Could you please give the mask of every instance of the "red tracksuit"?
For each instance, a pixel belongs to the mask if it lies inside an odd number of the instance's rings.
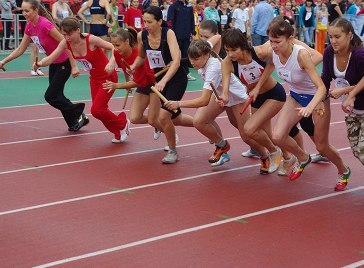
[[[118,116],[109,110],[108,103],[114,92],[114,91],[109,93],[102,88],[102,84],[106,82],[106,80],[117,82],[118,80],[116,70],[111,74],[106,73],[104,70],[108,62],[108,59],[103,50],[98,47],[94,50],[90,50],[89,45],[89,41],[90,33],[86,37],[86,41],[87,51],[86,55],[77,57],[73,55],[73,52],[69,43],[67,43],[68,48],[71,52],[75,60],[80,61],[85,68],[90,74],[90,84],[92,101],[91,114],[102,122],[108,130],[114,134],[116,139],[120,139],[120,131],[125,128],[127,121],[125,112],[121,112]]]

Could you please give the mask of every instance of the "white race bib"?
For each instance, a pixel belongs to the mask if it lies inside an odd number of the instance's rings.
[[[39,36],[30,36],[30,37],[35,45],[36,45],[40,53],[45,53],[45,50],[42,46],[38,37]]]
[[[69,11],[67,10],[63,11],[62,12],[62,17],[63,19],[69,17]]]
[[[163,68],[166,66],[164,61],[162,55],[161,51],[153,50],[146,50],[147,58],[148,56],[149,65],[151,69],[159,68]]]
[[[82,64],[83,70],[88,71],[92,70],[93,69],[92,65],[89,61],[82,59],[77,59],[77,61],[78,61]]]
[[[323,26],[327,26],[328,22],[328,17],[326,16],[324,17],[322,17],[321,24]]]
[[[226,15],[221,15],[221,25],[226,25],[227,24],[228,16]]]
[[[261,76],[261,72],[258,66],[256,65],[250,65],[252,66],[247,66],[242,68],[241,70],[241,74],[242,74],[245,80],[248,84],[252,84],[257,83]]]
[[[278,70],[278,72],[277,73],[279,78],[287,82],[291,82],[292,81],[291,78],[291,71],[285,70]]]
[[[342,78],[336,78],[334,81],[335,88],[340,88],[349,87],[350,85],[348,81],[346,79]],[[348,94],[344,94],[342,95],[337,99],[342,102],[343,101],[344,101]]]
[[[134,17],[134,22],[135,28],[142,28],[141,22],[141,18],[140,17],[136,17],[135,19]]]

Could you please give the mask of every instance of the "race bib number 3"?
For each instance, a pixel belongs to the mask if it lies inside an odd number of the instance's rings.
[[[146,52],[149,63],[151,69],[159,68],[163,68],[166,66],[164,61],[162,55],[161,51],[149,50],[146,51]]]
[[[256,83],[259,79],[261,75],[261,71],[259,70],[258,66],[248,66],[250,67],[246,67],[242,68],[242,74],[245,80],[248,84],[252,84]]]

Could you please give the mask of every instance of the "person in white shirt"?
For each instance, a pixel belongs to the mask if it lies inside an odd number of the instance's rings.
[[[232,16],[232,26],[237,29],[239,29],[244,33],[246,34],[247,28],[248,17],[248,13],[246,9],[246,6],[245,1],[241,0],[240,0],[238,8],[235,9]]]

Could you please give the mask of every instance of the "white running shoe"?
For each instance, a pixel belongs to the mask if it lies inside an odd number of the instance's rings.
[[[176,145],[178,145],[179,141],[179,137],[176,132],[175,137]],[[164,148],[164,151],[169,151],[170,149],[168,145],[167,144]]]
[[[179,159],[178,160],[178,155],[176,151],[169,150],[167,154],[162,160],[163,163],[167,164],[171,164],[176,163]]]
[[[34,70],[32,69],[30,72],[31,76],[38,76],[38,73]]]
[[[279,168],[278,173],[279,176],[288,176],[292,170],[293,169],[294,165],[297,161],[297,159],[293,154],[290,159],[286,160],[284,158]]]
[[[312,163],[325,162],[330,162],[330,160],[326,157],[325,157],[318,153],[314,154],[311,154]]]
[[[280,148],[278,147],[276,147],[276,152],[273,153],[269,155],[270,161],[270,165],[268,171],[268,173],[273,173],[279,168],[282,156],[282,152]]]
[[[159,139],[161,135],[161,131],[155,128],[154,131],[154,132],[153,136],[154,140],[158,140]]]
[[[38,68],[36,71],[36,73],[40,76],[44,76],[44,73]]]
[[[252,158],[253,157],[260,158],[259,154],[251,148],[241,154],[244,157]]]
[[[112,139],[112,143],[118,144],[119,143],[125,142],[130,134],[131,130],[130,132],[130,121],[131,120],[127,119],[127,122],[124,128],[120,132],[120,140],[118,139]]]

